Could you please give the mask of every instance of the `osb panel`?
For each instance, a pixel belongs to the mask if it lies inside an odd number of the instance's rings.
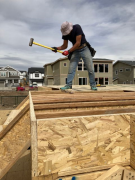
[[[131,115],[131,122],[130,120],[131,128],[131,139],[130,137],[131,143],[130,141],[131,149],[131,167],[135,169],[135,114],[133,115]]]
[[[20,119],[1,140],[0,143],[0,175],[4,173],[2,172],[5,172],[8,166],[9,167],[11,163],[12,164],[18,155],[22,150],[24,146],[28,143],[28,140],[30,140],[30,114],[28,110]]]
[[[108,165],[118,163],[130,163],[130,123],[130,115],[126,114],[124,115],[119,115],[97,116],[78,117],[66,118],[59,118],[44,120],[39,120],[37,129],[38,135],[38,174],[43,175],[41,174],[47,173],[44,168],[47,167],[48,169],[48,173],[63,172],[73,170],[80,170],[85,168],[92,167]]]

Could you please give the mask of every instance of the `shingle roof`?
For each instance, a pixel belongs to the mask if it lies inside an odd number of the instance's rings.
[[[115,62],[114,65],[119,62],[132,66],[135,66],[135,61],[123,60],[119,60]]]
[[[43,73],[44,75],[44,68],[36,67],[30,67],[32,68],[28,68],[28,73],[35,73],[37,70],[39,73]]]

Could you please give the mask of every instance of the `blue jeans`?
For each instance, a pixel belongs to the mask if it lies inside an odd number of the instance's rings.
[[[89,49],[87,46],[83,48],[78,50],[75,50],[73,53],[70,61],[68,74],[67,79],[67,85],[72,86],[72,81],[75,75],[76,69],[78,65],[79,60],[82,58],[86,66],[88,72],[89,78],[90,86],[94,86],[96,85],[95,80],[95,76],[93,68],[93,63],[91,54]]]

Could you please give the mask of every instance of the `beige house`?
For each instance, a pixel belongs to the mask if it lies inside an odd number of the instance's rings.
[[[135,61],[121,60],[116,61],[113,65],[113,82],[114,80],[113,84],[135,84]]]
[[[69,61],[67,57],[63,58],[61,58],[51,63],[47,64],[44,65],[45,71],[45,76],[44,81],[45,85],[65,85],[67,80],[67,77],[69,65]],[[95,80],[97,84],[105,85],[110,84],[112,84],[113,74],[113,60],[96,58],[93,58],[93,63],[95,74]],[[89,83],[89,79],[87,70],[83,61],[81,59],[78,64],[78,66],[76,70],[75,76],[73,80],[73,85],[88,85]]]

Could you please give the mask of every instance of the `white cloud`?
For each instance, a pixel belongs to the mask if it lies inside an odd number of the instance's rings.
[[[135,6],[135,2],[131,0],[121,0],[117,1],[99,0],[91,1],[93,0],[68,0],[64,0],[60,1],[56,0],[28,0],[19,0],[21,1],[13,0],[0,0],[0,22],[1,26],[0,31],[0,42],[1,46],[0,51],[0,66],[5,66],[8,64],[15,67],[26,70],[32,66],[42,66],[47,63],[54,61],[59,58],[63,56],[59,53],[53,53],[52,51],[34,45],[31,47],[28,46],[30,38],[34,38],[35,42],[49,46],[58,46],[62,45],[63,40],[62,39],[60,29],[61,23],[67,20],[68,21],[74,24],[80,24],[83,29],[87,39],[97,51],[96,56],[94,57],[103,58],[108,58],[116,60],[119,59],[127,59],[131,60],[135,59],[135,55],[134,46],[135,38],[134,34],[135,28],[135,16],[134,12]],[[69,48],[71,47],[71,43],[69,43]]]

